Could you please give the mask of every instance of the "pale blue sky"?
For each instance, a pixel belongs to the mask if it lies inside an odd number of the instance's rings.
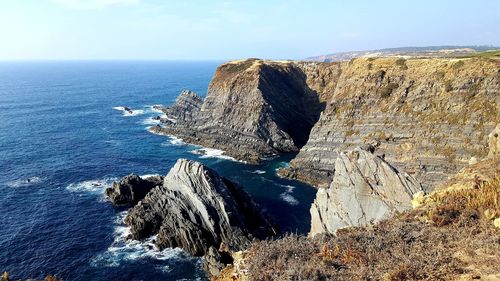
[[[0,0],[0,60],[37,59],[187,59],[231,59],[251,57],[279,59],[299,59],[309,56],[344,51],[406,46],[449,45],[500,45],[500,0],[462,1],[458,0],[372,1],[365,0],[337,1],[301,1],[291,0],[243,1],[95,0]]]

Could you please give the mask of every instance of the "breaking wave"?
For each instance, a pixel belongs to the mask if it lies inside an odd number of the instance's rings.
[[[7,186],[12,188],[25,187],[34,185],[42,183],[45,179],[46,178],[36,177],[38,176],[34,176],[32,177],[27,178],[23,179],[20,179],[12,181],[6,183]]]

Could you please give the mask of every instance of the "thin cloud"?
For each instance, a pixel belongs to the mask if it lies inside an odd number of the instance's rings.
[[[138,4],[142,0],[51,0],[55,3],[62,5],[67,8],[71,9],[84,10],[93,10],[106,8],[111,6],[130,5]]]

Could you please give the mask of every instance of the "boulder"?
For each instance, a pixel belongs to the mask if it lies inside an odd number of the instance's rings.
[[[422,190],[420,184],[411,176],[394,168],[382,158],[359,147],[347,152],[341,152],[335,162],[335,169],[333,180],[328,188],[320,188],[311,207],[311,236],[320,233],[329,233],[334,234],[340,228],[351,226],[364,226],[381,220],[397,212],[412,208],[412,195]]]
[[[144,198],[149,191],[162,183],[163,177],[159,176],[155,176],[144,178],[134,174],[132,174],[122,178],[119,182],[113,182],[112,187],[106,189],[105,193],[106,195],[114,205],[134,205]]]
[[[495,158],[500,156],[500,124],[497,124],[496,128],[488,135],[488,139],[489,151],[488,158]]]

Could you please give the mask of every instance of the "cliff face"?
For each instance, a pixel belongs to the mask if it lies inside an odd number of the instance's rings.
[[[237,159],[255,163],[265,156],[281,152],[300,151],[288,169],[280,171],[281,175],[303,181],[319,187],[328,187],[333,178],[335,161],[339,151],[366,144],[375,146],[379,155],[384,154],[387,161],[415,177],[428,190],[436,184],[467,165],[471,157],[480,158],[486,155],[487,135],[500,120],[499,112],[500,86],[500,59],[493,57],[475,57],[459,59],[444,58],[422,59],[381,58],[355,59],[350,62],[334,63],[302,62],[276,62],[253,59],[225,63],[217,69],[209,87],[208,94],[202,104],[198,96],[183,94],[175,105],[165,110],[169,118],[150,130],[156,133],[174,135],[183,139],[187,142],[224,150]]]
[[[207,95],[199,111],[179,114],[172,110],[164,110],[174,122],[168,120],[161,126],[151,128],[153,132],[174,135],[188,142],[224,150],[228,154],[238,159],[254,163],[259,161],[262,157],[281,152],[297,151],[307,142],[311,128],[317,121],[321,112],[324,108],[324,101],[328,99],[340,74],[339,64],[331,64],[284,62],[273,62],[251,59],[251,60],[231,62],[221,65],[216,71],[209,87]],[[183,115],[193,116],[187,120]],[[177,103],[170,108],[179,108]]]
[[[325,109],[311,131],[308,142],[292,162],[288,170],[281,171],[282,175],[308,182],[317,186],[329,187],[333,177],[338,152],[357,145],[369,143],[377,147],[376,154],[384,154],[387,161],[413,175],[428,190],[436,184],[467,165],[471,157],[482,158],[487,154],[487,141],[488,135],[500,120],[500,60],[487,58],[451,59],[416,59],[412,60],[379,58],[377,59],[358,59],[341,64],[341,74]]]

